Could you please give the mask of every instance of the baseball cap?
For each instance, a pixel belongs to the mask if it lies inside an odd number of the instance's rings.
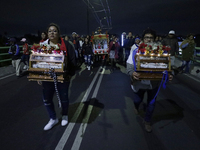
[[[21,42],[25,42],[26,40],[26,38],[22,38]]]
[[[173,30],[169,31],[169,34],[175,34],[175,32],[176,31]]]
[[[10,38],[9,41],[14,42],[16,42],[16,39],[14,38]]]

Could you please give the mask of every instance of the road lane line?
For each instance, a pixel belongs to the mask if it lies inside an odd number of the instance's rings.
[[[83,118],[83,122],[82,120],[83,123],[81,123],[80,127],[75,139],[73,144],[71,150],[78,150],[80,147],[83,137],[84,134],[86,130],[88,124],[87,124],[89,120],[92,110],[93,109],[95,100],[91,100],[93,101],[89,104],[86,114],[87,115]],[[103,75],[105,71],[105,67],[104,67],[102,72],[100,76],[96,87],[92,96],[92,98],[96,98],[97,96],[98,91],[103,77]]]
[[[189,77],[198,82],[200,82],[200,80],[199,80],[195,78],[190,75],[184,73],[184,75],[188,76]]]
[[[4,79],[11,76],[15,75],[17,73],[13,73],[13,74],[8,75],[4,77],[1,77],[0,80]]]
[[[96,81],[99,74],[101,68],[99,66],[99,68],[89,87],[86,91],[85,94],[78,107],[77,110],[73,116],[71,122],[73,121],[74,123],[69,123],[61,138],[56,147],[55,150],[62,150],[64,147],[71,133],[73,128],[74,128],[75,124],[75,122],[76,122],[82,110],[84,105],[84,104],[82,103],[86,101],[88,97],[90,92],[91,92],[92,88],[94,85],[95,81]]]

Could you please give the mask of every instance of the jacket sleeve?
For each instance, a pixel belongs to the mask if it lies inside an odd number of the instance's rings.
[[[11,50],[11,47],[10,47],[8,52],[9,54],[13,54]]]
[[[132,77],[132,75],[134,71],[134,65],[132,64],[127,63],[127,65],[126,70],[128,75]]]
[[[15,47],[16,45],[16,51],[15,55],[19,55],[20,51],[20,49],[18,45],[16,43]]]
[[[68,75],[73,76],[75,74],[76,66],[76,62],[75,51],[73,47],[69,42],[65,41],[65,43],[67,50],[67,61],[68,65],[66,66],[68,66],[67,70],[67,74],[70,74]]]
[[[186,48],[189,44],[190,43],[188,43],[181,45],[180,49],[181,48],[182,49]]]

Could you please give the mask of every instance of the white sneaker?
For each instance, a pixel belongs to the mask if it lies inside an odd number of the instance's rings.
[[[64,126],[68,124],[68,116],[62,116],[62,119],[61,126]]]
[[[54,119],[50,119],[50,121],[48,123],[44,128],[45,132],[47,130],[49,130],[55,125],[58,123],[58,119],[52,120]]]
[[[27,69],[27,65],[26,64],[23,68],[25,71]]]
[[[90,70],[90,66],[88,66],[88,70]]]

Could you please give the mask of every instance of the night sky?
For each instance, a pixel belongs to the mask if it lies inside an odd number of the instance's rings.
[[[168,33],[171,29],[175,30],[177,35],[185,35],[189,33],[200,34],[200,0],[131,0],[107,0],[110,8],[112,24],[112,30],[108,31],[111,33],[121,34],[123,32],[127,32],[131,31],[135,34],[140,34],[141,36],[143,30],[149,27],[155,30],[159,34],[163,35]],[[1,27],[0,34],[2,35],[6,32],[10,35],[23,35],[27,33],[37,34],[38,30],[42,31],[45,30],[49,23],[53,22],[58,24],[61,29],[61,34],[70,34],[74,31],[81,35],[83,34],[87,34],[87,5],[81,0],[36,0],[32,1],[28,0],[1,0],[0,3],[1,8],[0,27]],[[89,32],[92,33],[99,25],[95,19],[92,10],[90,10],[89,15]],[[98,10],[100,0],[89,0],[96,4],[95,6]],[[99,18],[104,17],[104,14],[99,13]],[[102,24],[105,23],[103,19]]]

